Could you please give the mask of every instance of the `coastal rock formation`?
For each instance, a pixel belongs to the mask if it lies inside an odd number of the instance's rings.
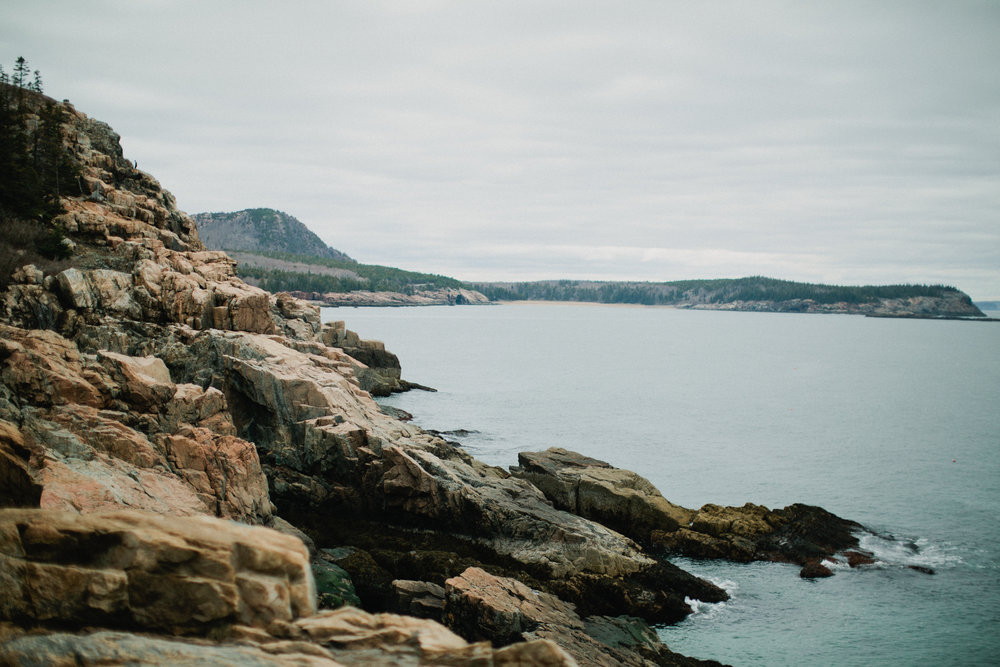
[[[394,392],[409,390],[410,384],[401,379],[401,367],[398,357],[387,350],[381,341],[363,340],[354,332],[347,329],[345,321],[336,321],[325,325],[321,335],[322,342],[329,346],[338,348],[360,363],[353,369],[362,385],[370,394],[377,396],[386,396]]]
[[[916,296],[901,298],[884,298],[861,303],[843,301],[831,303],[818,302],[813,299],[765,300],[737,300],[720,303],[702,303],[684,304],[680,307],[707,310],[726,310],[750,312],[779,312],[841,314],[856,314],[879,317],[922,318],[983,318],[984,314],[965,293],[955,290],[935,296]]]
[[[381,345],[354,340],[343,326],[322,327],[317,308],[286,294],[272,295],[241,282],[225,253],[203,250],[194,225],[156,181],[124,159],[113,131],[66,106],[65,151],[80,165],[80,195],[61,197],[65,212],[57,220],[73,250],[72,265],[47,272],[33,266],[20,267],[0,296],[0,499],[8,507],[1,520],[0,629],[4,662],[122,660],[239,660],[363,664],[463,664],[574,664],[552,641],[522,641],[501,649],[465,642],[433,620],[385,614],[406,598],[394,581],[418,579],[430,596],[412,594],[408,601],[433,613],[435,588],[475,565],[557,596],[586,616],[635,615],[652,622],[675,622],[691,612],[685,598],[722,601],[726,592],[648,554],[631,539],[592,521],[554,507],[532,483],[475,460],[455,445],[384,413],[367,389],[400,383],[397,361]],[[341,571],[349,573],[364,611],[348,608],[315,613],[314,571],[323,572],[330,605],[351,598]],[[315,541],[314,561],[297,533]],[[345,350],[368,354],[371,367]],[[170,637],[176,633],[198,636],[198,642]]]
[[[632,665],[639,667],[649,665],[716,665],[720,663],[701,661],[672,653],[659,639],[654,631],[640,619],[632,617],[580,617],[572,604],[567,604],[555,596],[533,589],[514,579],[493,576],[480,568],[471,568],[446,582],[444,608],[445,622],[462,636],[472,641],[485,639],[502,646],[515,642],[545,639],[565,650],[580,666]]]
[[[220,622],[266,627],[275,622],[288,621],[315,613],[315,592],[306,549],[301,542],[271,530],[201,517],[176,518],[154,514],[122,511],[97,514],[21,509],[0,510],[0,576],[5,592],[0,610],[4,620],[73,624],[84,622],[111,628],[140,627],[203,633]]]
[[[537,639],[500,652],[484,643],[470,644],[436,622],[386,614],[373,615],[350,607],[316,614],[314,586],[306,548],[301,541],[267,529],[202,517],[177,518],[129,511],[83,515],[68,512],[0,509],[0,660],[5,664],[185,664],[200,661],[209,664],[387,665],[410,664],[575,664],[551,642]],[[547,663],[532,661],[535,655],[549,658]],[[142,627],[143,635],[125,632]],[[197,638],[213,637],[211,644]]]
[[[551,448],[543,452],[522,452],[518,456],[520,466],[511,470],[513,475],[530,481],[546,495],[557,507],[594,520],[644,543],[648,543],[652,530],[675,530],[691,521],[694,512],[668,502],[649,481],[633,472],[616,468],[605,462],[560,448]]]
[[[519,466],[511,469],[513,475],[532,481],[556,506],[607,525],[640,542],[670,553],[696,558],[716,558],[744,562],[760,560],[810,564],[858,545],[856,534],[863,526],[834,515],[818,507],[798,504],[775,510],[749,503],[741,507],[725,507],[708,503],[697,511],[670,504],[649,481],[632,472],[615,468],[607,463],[559,448],[551,448],[542,452],[523,452],[519,454]]]
[[[320,303],[326,306],[366,306],[395,307],[445,305],[484,305],[490,302],[489,298],[475,290],[463,288],[438,288],[436,289],[415,290],[411,293],[387,292],[379,292],[360,290],[350,292],[300,293],[301,298]]]

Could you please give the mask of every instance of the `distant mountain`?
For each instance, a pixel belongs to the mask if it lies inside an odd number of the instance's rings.
[[[326,245],[319,237],[296,218],[283,212],[267,208],[255,208],[232,212],[199,213],[191,215],[198,225],[200,237],[205,246],[211,249],[257,253],[262,252],[275,252],[326,258],[349,262],[356,261],[347,255]]]

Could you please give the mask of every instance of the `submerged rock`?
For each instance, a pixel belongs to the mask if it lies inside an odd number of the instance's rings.
[[[811,579],[829,577],[834,575],[831,569],[819,561],[808,561],[801,569],[799,575],[802,578],[807,578]]]

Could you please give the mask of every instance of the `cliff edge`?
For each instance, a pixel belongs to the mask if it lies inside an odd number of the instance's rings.
[[[268,664],[697,664],[666,649],[646,624],[681,620],[690,610],[687,600],[723,601],[726,592],[667,563],[616,531],[556,507],[532,483],[474,459],[452,444],[383,413],[366,388],[388,379],[337,346],[350,338],[342,325],[322,325],[317,308],[286,294],[269,294],[236,278],[234,262],[224,252],[204,250],[194,223],[155,179],[124,158],[117,134],[105,124],[37,94],[23,94],[16,107],[21,133],[37,131],[39,114],[57,105],[60,149],[78,168],[77,181],[56,194],[62,213],[37,223],[58,231],[71,256],[53,267],[19,266],[0,295],[0,480],[0,558],[0,661],[16,665],[36,661],[102,664],[185,662]],[[317,611],[317,601],[333,601],[337,590],[365,607]]]

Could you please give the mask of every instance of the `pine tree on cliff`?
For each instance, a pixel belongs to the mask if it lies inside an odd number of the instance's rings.
[[[16,60],[13,76],[13,84],[19,88],[24,88],[27,84],[27,79],[30,69],[28,68],[26,59],[22,56]]]

